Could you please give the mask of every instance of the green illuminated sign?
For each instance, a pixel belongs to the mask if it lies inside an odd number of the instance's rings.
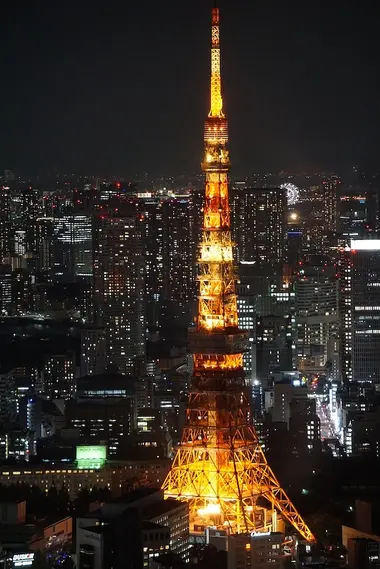
[[[105,465],[107,452],[107,447],[103,445],[99,445],[95,446],[76,446],[76,459],[78,468],[100,468]]]

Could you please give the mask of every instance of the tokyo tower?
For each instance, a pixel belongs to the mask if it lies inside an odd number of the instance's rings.
[[[228,189],[228,174],[230,167],[228,144],[228,124],[224,113],[221,89],[219,28],[219,9],[215,7],[212,12],[211,83],[211,107],[204,129],[204,157],[202,165],[206,180],[199,262],[199,297],[197,326],[189,330],[189,347],[193,355],[194,369],[182,437],[170,471],[163,485],[165,496],[189,501],[191,532],[202,532],[207,525],[223,529],[230,533],[280,531],[287,520],[307,541],[313,541],[314,537],[282,488],[267,462],[254,428],[243,367],[243,353],[246,349],[247,335],[238,328],[237,300],[235,284]]]

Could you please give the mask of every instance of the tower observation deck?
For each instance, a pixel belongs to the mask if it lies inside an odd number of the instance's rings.
[[[199,293],[197,325],[189,330],[189,348],[193,354],[194,370],[182,438],[170,471],[163,485],[165,496],[189,501],[191,533],[202,532],[206,526],[214,526],[232,533],[280,531],[288,521],[308,541],[313,541],[314,537],[282,488],[267,462],[254,428],[243,367],[243,354],[247,345],[247,334],[238,329],[238,317],[228,187],[230,164],[228,148],[228,125],[223,108],[221,80],[219,25],[219,8],[212,8],[211,82],[211,105],[204,131],[204,153],[202,168],[205,174],[205,191],[199,263]]]

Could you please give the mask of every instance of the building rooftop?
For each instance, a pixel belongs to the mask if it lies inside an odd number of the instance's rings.
[[[113,372],[104,372],[99,374],[88,375],[78,378],[77,383],[77,391],[81,392],[89,390],[94,391],[107,390],[125,390],[131,394],[133,393],[134,379],[132,376]]]
[[[142,526],[142,530],[167,530],[169,529],[165,526],[148,521],[143,521]]]
[[[148,519],[150,520],[159,516],[170,512],[178,508],[186,506],[186,502],[181,502],[173,498],[167,498],[169,499],[156,501],[149,504],[143,509],[143,515],[144,519]]]
[[[87,518],[107,520],[120,516],[128,509],[136,507],[137,508],[144,505],[144,502],[149,500],[156,501],[162,501],[163,497],[162,491],[156,488],[139,488],[121,497],[109,500],[98,509],[88,513],[82,517]],[[143,504],[138,504],[141,500]]]
[[[87,531],[98,534],[102,534],[109,530],[110,529],[108,525],[93,525],[95,526],[90,526],[83,528]]]

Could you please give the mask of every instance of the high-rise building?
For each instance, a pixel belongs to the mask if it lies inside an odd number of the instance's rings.
[[[12,269],[10,265],[0,265],[0,312],[4,314],[8,314],[11,310],[12,306]]]
[[[95,376],[85,377],[78,380],[79,398],[68,400],[65,409],[66,427],[77,429],[82,443],[92,445],[101,442],[107,445],[109,455],[121,457],[120,449],[126,442],[132,431],[132,419],[133,409],[131,397],[127,392],[128,384],[128,377],[105,374]]]
[[[290,314],[286,315],[265,314],[267,315],[258,315],[256,323],[256,378],[265,390],[273,381],[274,374],[283,371],[290,371],[293,369],[292,352],[293,341],[292,326],[292,317]]]
[[[309,195],[309,199],[311,208],[303,229],[303,251],[305,260],[309,260],[316,255],[330,255],[332,247],[337,247],[336,235],[338,227],[338,202],[341,189],[341,182],[339,178],[335,176],[331,176],[323,180],[321,184],[310,188]]]
[[[35,254],[37,251],[37,218],[40,217],[40,210],[41,208],[38,189],[29,187],[22,190],[21,199],[21,228],[25,233],[25,238],[26,252]]]
[[[76,376],[75,353],[70,353],[68,354],[61,354],[49,356],[46,361],[43,372],[43,390],[46,395],[53,399],[67,399],[73,396],[76,390]]]
[[[166,318],[177,321],[186,327],[191,323],[195,299],[195,271],[196,249],[196,238],[194,232],[194,218],[191,198],[180,197],[182,198],[166,200],[163,204],[163,251],[164,270],[163,297],[167,313]]]
[[[2,263],[6,257],[10,254],[11,246],[11,210],[10,187],[6,186],[0,185],[0,263]]]
[[[189,195],[181,196],[164,196],[143,198],[139,198],[139,209],[144,214],[145,228],[146,301],[147,307],[147,323],[149,327],[158,327],[177,324],[187,328],[192,318],[195,299],[194,290],[195,276],[196,238],[194,230],[194,210],[193,201]]]
[[[96,374],[98,374],[104,371],[106,367],[106,334],[104,329],[87,327],[81,331],[81,361],[80,368],[81,376]]]
[[[93,272],[92,231],[92,220],[90,215],[79,213],[75,213],[54,219],[54,270],[55,278],[59,280],[75,279],[77,277],[92,276]]]
[[[265,267],[258,267],[253,263],[243,261],[239,265],[239,282],[237,286],[238,298],[238,311],[241,327],[249,331],[249,348],[243,358],[244,365],[250,372],[255,390],[262,393],[271,383],[273,379],[273,373],[280,371],[291,371],[295,366],[295,342],[296,334],[295,311],[295,294],[293,284],[287,281],[269,265]]]
[[[340,233],[355,231],[361,236],[362,236],[365,230],[365,226],[368,222],[368,209],[369,205],[366,193],[358,189],[353,189],[350,191],[346,191],[345,194],[339,197],[338,208],[338,229]]]
[[[334,346],[331,339],[338,337],[339,322],[338,309],[338,283],[335,266],[312,267],[303,265],[299,267],[295,282],[296,304],[297,344],[297,367],[305,372],[316,373],[323,372],[328,361],[332,361],[333,354],[331,352]]]
[[[232,192],[233,238],[237,245],[236,249],[237,261],[254,263],[258,266],[263,265],[281,268],[282,264],[286,262],[286,240],[287,234],[286,217],[287,207],[286,192],[284,188],[244,188],[240,186]]]
[[[121,373],[127,373],[133,371],[133,359],[145,353],[145,333],[144,278],[145,269],[144,262],[144,233],[143,220],[140,215],[132,212],[111,211],[107,214],[97,215],[94,219],[94,296],[95,324],[103,328],[106,332],[106,347],[107,363],[117,367]]]
[[[323,221],[325,229],[333,233],[337,232],[338,212],[337,207],[341,185],[341,180],[336,176],[331,176],[322,181],[323,209],[322,213],[323,215]]]
[[[156,198],[143,199],[141,198],[139,202],[140,210],[144,216],[145,262],[145,290],[146,316],[147,326],[151,328],[159,328],[161,324],[162,318],[163,285],[164,272],[163,241],[164,228],[163,223],[162,199]]]
[[[32,284],[34,280],[34,276],[30,272],[25,269],[16,269],[12,274],[12,310],[14,314],[21,313],[28,310],[31,305],[31,296]]]
[[[196,326],[189,329],[190,343],[194,368],[182,438],[170,472],[163,485],[165,496],[189,501],[190,532],[201,535],[209,525],[233,533],[258,531],[266,532],[277,528],[277,512],[297,529],[306,540],[313,541],[314,537],[284,492],[267,462],[252,423],[252,414],[243,366],[243,353],[246,349],[247,335],[239,329],[229,202],[228,177],[230,166],[228,147],[228,124],[224,113],[221,89],[219,29],[219,9],[215,7],[212,12],[211,91],[211,109],[205,124],[204,137],[204,159],[202,165],[206,180],[203,214],[203,224],[199,260],[199,300]],[[269,508],[262,507],[257,501],[264,497],[270,504]]]
[[[52,272],[54,259],[53,254],[53,237],[54,217],[39,217],[36,221],[37,245],[37,257],[36,270],[40,273],[46,275],[50,278]]]
[[[341,362],[342,378],[345,383],[354,382],[363,382],[380,383],[380,377],[380,240],[360,239],[351,241],[351,246],[341,250],[339,264],[340,284],[339,282],[341,330]]]
[[[254,385],[255,380],[260,389],[266,387],[268,375],[270,373],[268,356],[274,354],[273,347],[269,348],[269,344],[264,344],[268,338],[263,338],[261,327],[262,317],[269,315],[273,318],[272,307],[267,310],[258,310],[257,302],[262,303],[264,298],[271,304],[269,292],[274,282],[281,288],[283,270],[287,260],[287,230],[286,223],[287,207],[286,192],[285,188],[262,188],[258,187],[248,188],[238,182],[233,188],[232,199],[232,216],[233,238],[236,244],[236,257],[239,262],[238,269],[239,273],[238,300],[239,325],[244,329],[249,331],[249,350],[243,355],[244,366]]]
[[[250,384],[252,385],[256,378],[255,353],[256,325],[255,302],[255,298],[250,284],[240,283],[237,286],[238,301],[237,299],[238,311],[238,320],[240,328],[247,331],[249,335],[248,340],[248,348],[243,356],[243,366],[246,377]]]

